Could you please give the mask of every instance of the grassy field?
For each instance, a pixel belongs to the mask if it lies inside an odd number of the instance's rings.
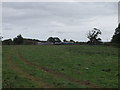
[[[2,48],[0,44],[0,90],[2,87]]]
[[[12,46],[3,46],[3,53],[2,58],[3,62],[3,79],[2,77],[3,84],[3,88],[17,88],[21,87],[26,88],[118,88],[118,48],[117,48],[110,46],[100,46],[94,45],[96,46],[74,45],[55,45],[47,46],[49,45],[43,46],[31,45],[27,46],[23,45],[19,46],[16,45]]]

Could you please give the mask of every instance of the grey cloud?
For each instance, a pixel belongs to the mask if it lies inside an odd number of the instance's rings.
[[[0,34],[2,31],[2,13],[1,15],[2,11],[2,3],[0,1]]]
[[[95,2],[97,3],[85,2],[87,3],[82,2],[78,2],[70,3],[72,2],[57,3],[53,2],[49,3],[33,2],[30,3],[26,2],[12,3],[14,2],[4,2],[3,5],[3,21],[4,32],[10,28],[11,32],[21,33],[26,36],[28,36],[28,34],[34,37],[37,37],[38,33],[38,31],[43,39],[48,36],[57,35],[61,37],[62,38],[63,36],[67,38],[70,36],[70,37],[74,37],[77,41],[78,36],[84,36],[85,39],[85,34],[89,28],[91,29],[95,24],[96,23],[98,24],[102,22],[106,22],[105,25],[108,21],[113,20],[109,24],[113,24],[112,22],[116,22],[115,21],[115,19],[110,19],[111,17],[116,15],[117,13],[117,3],[101,3]],[[107,21],[102,21],[100,22],[100,19],[104,17],[110,17],[107,19],[105,18],[104,20],[109,20]],[[94,17],[99,18],[101,18],[97,21],[95,21]],[[36,35],[36,36],[31,34],[34,32]],[[26,34],[27,31],[31,31],[30,32]],[[80,34],[81,30],[83,33]],[[98,25],[101,27],[102,27],[102,25]],[[108,25],[107,29],[108,27],[112,25]]]
[[[83,17],[87,18],[89,16],[103,15],[107,15],[115,13],[117,10],[116,11],[114,10],[118,8],[117,7],[113,8],[114,5],[116,5],[116,3],[3,3],[3,12],[7,10],[5,9],[4,11],[4,7],[8,9],[14,10],[10,12],[8,16],[11,14],[11,15],[10,19],[13,15],[15,19],[16,16],[18,18],[16,19],[27,18],[38,18],[43,17],[41,18],[46,17],[46,18],[53,17],[57,17],[57,18],[61,17],[64,18],[62,17],[69,18],[78,18],[82,19]]]
[[[120,1],[118,4],[118,21],[120,24]]]

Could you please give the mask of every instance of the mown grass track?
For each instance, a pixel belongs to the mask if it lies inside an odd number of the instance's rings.
[[[9,69],[17,67],[16,71],[15,69],[10,72],[13,73],[13,76],[19,73],[21,75],[16,75],[19,77],[16,79],[21,79],[17,85],[14,83],[18,81],[14,80],[12,82],[11,88],[12,87],[39,87],[44,87],[48,88],[52,87],[61,87],[66,88],[64,87],[75,88],[88,88],[86,87],[92,88],[111,87],[118,87],[118,77],[116,76],[118,73],[118,55],[117,48],[112,47],[96,46],[98,47],[86,46],[36,46],[32,45],[34,46],[4,46],[3,49],[3,60],[7,61],[3,63],[3,69],[4,67],[3,74],[4,74],[3,81],[3,86],[5,87],[9,86],[5,84],[8,77],[13,79],[14,78],[10,77],[9,73],[7,73],[8,67]],[[8,58],[4,57],[7,55],[10,55],[9,58],[12,58],[14,60],[12,62],[8,62]],[[27,80],[28,82],[21,86],[22,80]],[[103,71],[101,70],[103,69],[110,69],[110,71],[109,72]],[[8,85],[9,84],[10,80],[7,80]],[[10,48],[13,50],[11,55],[11,53]],[[86,68],[87,67],[90,69],[86,70]],[[39,81],[41,81],[41,82],[38,86]],[[10,51],[9,53],[6,51]],[[4,66],[7,65],[7,67]]]
[[[22,68],[17,65],[16,64],[13,60],[13,58],[11,57],[13,57],[12,53],[14,49],[15,48],[11,48],[9,52],[8,53],[8,57],[7,55],[8,59],[8,63],[7,61],[8,66],[16,72],[20,74],[26,78],[30,80],[34,83],[37,84],[38,88],[54,88],[51,84],[51,86],[41,81],[41,79],[37,77],[35,77],[26,71],[22,69]],[[12,88],[12,86],[8,86],[11,88]],[[22,83],[22,82],[21,81],[21,83]]]
[[[31,62],[29,62],[31,61],[24,58],[26,57],[23,57],[19,52],[18,56],[22,59],[21,60],[27,64],[28,64],[37,68],[44,71],[45,72],[47,72],[59,78],[63,78],[74,83],[81,84],[79,85],[83,85],[93,88],[100,88],[100,86],[94,84],[89,82],[90,81],[83,81],[75,79],[71,77],[67,76],[63,73],[61,72],[57,72],[51,69],[50,69],[43,67],[40,66]],[[101,86],[101,88],[102,88],[102,87]]]

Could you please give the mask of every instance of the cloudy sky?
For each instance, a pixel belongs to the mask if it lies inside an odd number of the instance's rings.
[[[72,39],[76,41],[88,41],[87,36],[86,38],[87,33],[95,27],[101,30],[102,31],[102,35],[99,37],[101,37],[103,41],[111,40],[111,38],[114,33],[115,28],[118,26],[118,3],[116,2],[3,2],[2,5],[2,25],[3,35],[4,39],[13,38],[17,36],[18,34],[22,34],[22,36],[26,38],[30,38],[44,40],[51,36],[58,37],[62,40],[65,38],[68,40]]]

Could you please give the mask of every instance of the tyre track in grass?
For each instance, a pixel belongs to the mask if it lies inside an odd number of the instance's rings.
[[[22,67],[17,66],[15,62],[14,63],[13,58],[11,54],[13,53],[10,53],[15,51],[11,49],[11,50],[8,51],[8,59],[7,57],[8,61],[7,63],[10,68],[19,73],[21,73],[19,74],[30,80],[38,86],[37,88],[56,88],[52,85],[50,85],[42,81],[40,78],[36,77],[35,77],[26,71],[22,69],[20,68]],[[11,88],[12,88],[12,87],[11,86]]]
[[[53,75],[59,78],[62,78],[71,82],[74,83],[81,85],[82,85],[92,88],[104,88],[102,87],[88,81],[78,80],[69,76],[68,76],[61,72],[57,72],[51,69],[49,69],[45,67],[43,67],[34,63],[30,62],[31,61],[27,59],[23,56],[22,55],[18,49],[17,52],[18,50],[17,54],[18,52],[18,57],[25,63],[35,67],[38,69]]]

